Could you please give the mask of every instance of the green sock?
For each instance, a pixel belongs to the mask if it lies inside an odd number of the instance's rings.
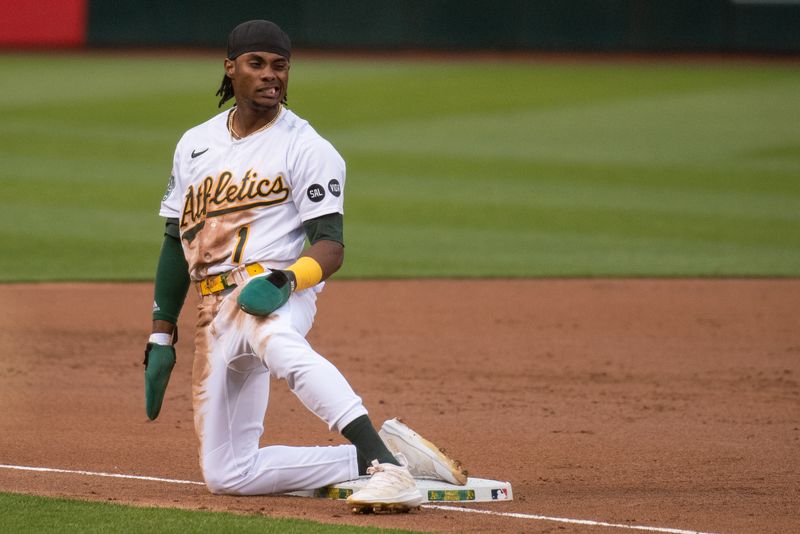
[[[357,450],[359,469],[359,474],[363,475],[367,474],[367,468],[371,466],[372,460],[377,459],[379,463],[390,463],[395,465],[399,465],[398,461],[388,449],[376,431],[371,421],[366,414],[357,418],[347,425],[342,431],[342,435],[347,439],[355,446]]]

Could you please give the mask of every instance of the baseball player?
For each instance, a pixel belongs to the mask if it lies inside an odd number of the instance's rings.
[[[291,53],[290,38],[273,22],[256,19],[239,25],[229,34],[219,106],[233,98],[235,105],[185,133],[176,147],[170,180],[159,210],[167,224],[156,274],[152,332],[145,353],[145,388],[147,416],[157,418],[175,359],[176,322],[190,284],[195,286],[199,296],[192,392],[195,425],[204,480],[212,493],[250,495],[313,489],[371,474],[366,486],[348,499],[354,510],[408,510],[422,503],[413,476],[435,477],[456,484],[466,483],[466,474],[459,465],[398,420],[388,420],[378,434],[360,398],[335,366],[313,350],[305,338],[315,318],[317,296],[327,278],[339,269],[343,260],[343,205],[345,186],[345,163],[336,150],[305,121],[286,107]],[[353,444],[321,447],[258,446],[268,404],[270,375],[284,380],[306,407]]]

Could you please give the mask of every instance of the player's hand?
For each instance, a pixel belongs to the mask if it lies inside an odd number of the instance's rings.
[[[251,279],[242,289],[237,299],[238,304],[242,310],[250,314],[260,316],[267,316],[285,304],[288,300],[295,286],[294,274],[289,271],[273,270],[267,275]]]
[[[176,353],[173,345],[162,345],[154,343],[148,343],[145,350],[145,396],[147,417],[151,420],[156,419],[159,414],[172,370],[176,362]]]

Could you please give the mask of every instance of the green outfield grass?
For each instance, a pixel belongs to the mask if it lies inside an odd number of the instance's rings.
[[[289,105],[335,144],[348,162],[346,209],[347,261],[339,277],[488,276],[798,276],[800,267],[800,69],[797,65],[694,62],[554,62],[475,60],[322,59],[296,54],[289,90]],[[97,55],[0,54],[0,181],[4,189],[0,202],[0,280],[146,280],[152,277],[161,239],[158,205],[169,174],[174,146],[183,131],[217,112],[215,93],[222,74],[218,58]]]
[[[21,533],[25,532],[50,533],[79,532],[83,534],[115,532],[156,532],[160,534],[173,534],[235,532],[239,534],[345,534],[349,533],[366,534],[379,534],[407,533],[412,531],[348,526],[325,525],[305,520],[282,519],[214,512],[122,506],[117,504],[89,502],[14,494],[0,493],[0,531],[7,533]]]

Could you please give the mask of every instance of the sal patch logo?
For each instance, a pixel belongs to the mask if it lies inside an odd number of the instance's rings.
[[[162,201],[166,201],[171,194],[175,187],[175,180],[174,175],[171,175],[168,182],[167,188],[164,195],[162,199]]]
[[[321,185],[317,184],[313,184],[308,188],[307,193],[308,198],[313,202],[319,202],[323,200],[325,196],[325,190]]]
[[[328,189],[333,196],[338,197],[341,195],[341,188],[340,184],[337,179],[333,179],[328,182]]]

